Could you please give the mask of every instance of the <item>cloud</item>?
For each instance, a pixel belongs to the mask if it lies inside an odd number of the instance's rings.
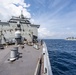
[[[66,31],[61,32],[63,31],[59,32],[53,31],[48,30],[50,29],[44,28],[39,28],[38,33],[39,31],[39,38],[44,39],[60,39],[61,37],[63,39],[70,36],[71,38],[71,36],[75,36],[76,34],[74,31],[68,31],[70,32]],[[68,27],[67,29],[69,29]],[[64,37],[62,37],[62,36],[63,36]]]
[[[47,28],[39,28],[38,33],[39,31],[39,38],[44,38],[45,40],[45,38],[49,39],[51,37],[55,36],[55,33],[54,32],[50,32]]]
[[[34,17],[35,23],[39,23],[41,26],[41,28],[39,30],[39,36],[42,38],[65,38],[69,36],[72,36],[76,37],[76,28],[75,30],[76,26],[76,20],[75,22],[76,18],[76,8],[75,10],[76,6],[75,4],[73,4],[72,0],[67,1],[69,0],[62,0],[64,1],[58,0],[54,0],[55,1],[52,0],[50,1],[53,1],[51,7],[49,7],[50,8],[52,9],[50,10],[48,10],[48,7],[49,4],[47,6],[47,11],[44,13],[42,13]],[[73,7],[75,8],[72,8]]]
[[[25,0],[6,0],[8,1],[4,0],[0,0],[0,18],[2,21],[6,21],[10,19],[12,15],[13,16],[19,16],[21,12],[22,9],[23,11],[24,16],[29,17],[27,18],[31,17],[31,15],[26,8],[27,8],[31,5],[29,4],[27,4],[23,1]]]
[[[0,0],[0,19],[4,21],[8,20],[12,17],[10,16],[19,16],[21,12],[21,10],[23,10],[23,14],[27,17],[31,17],[31,15],[28,10],[26,9],[30,7],[30,5],[33,7],[30,8],[30,12],[34,14],[31,14],[33,15],[33,19],[32,17],[31,22],[36,24],[40,24],[41,28],[40,26],[38,33],[39,31],[39,37],[42,38],[64,38],[70,36],[76,36],[76,28],[75,30],[76,26],[76,20],[75,22],[76,18],[76,4],[73,4],[73,2],[71,2],[75,0],[52,0],[45,1],[47,0],[33,0],[33,3],[33,4],[29,4],[25,3],[24,0]],[[27,2],[29,3],[31,2],[32,3],[30,0],[29,0],[30,2]],[[35,7],[36,5],[37,7]],[[36,8],[38,7],[38,9]],[[34,5],[35,3],[35,6]],[[36,12],[33,12],[34,11]]]
[[[39,30],[39,38],[44,38],[47,39],[45,38],[50,39],[52,38],[55,39],[63,38],[63,39],[70,36],[74,36],[75,38],[76,34],[76,28],[75,30],[76,26],[76,23],[75,18],[76,20],[75,16],[76,18],[75,14],[76,12],[74,11],[75,12],[70,12],[70,13],[66,15],[66,14],[62,17],[59,16],[55,17],[52,19],[45,15],[38,17],[37,21],[36,18],[34,22],[37,23],[39,23],[41,27]],[[72,16],[73,16],[73,17],[72,18]]]

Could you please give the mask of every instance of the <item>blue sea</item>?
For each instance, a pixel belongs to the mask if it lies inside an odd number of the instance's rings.
[[[76,41],[61,40],[56,40],[50,39],[52,40],[44,40],[46,43],[48,49],[50,61],[52,68],[53,75],[76,75]]]

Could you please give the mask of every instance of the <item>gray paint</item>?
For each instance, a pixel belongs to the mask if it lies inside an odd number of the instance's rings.
[[[30,46],[24,45],[25,48],[23,49],[22,50],[20,46],[19,49],[19,51],[18,51],[20,55],[19,56],[18,60],[15,61],[10,63],[11,62],[7,60],[10,58],[10,51],[12,47],[13,47],[15,46],[11,46],[7,48],[4,48],[6,49],[1,51],[0,49],[0,75],[34,75],[38,60],[39,60],[40,57],[41,59],[42,51],[42,46],[38,46],[41,48],[38,50],[34,49],[33,46]]]
[[[15,35],[15,30],[17,27],[17,22],[20,21],[21,27],[21,35],[29,41],[33,40],[32,39],[31,35],[32,36],[31,32],[32,33],[34,34],[32,35],[38,36],[38,27],[39,29],[40,25],[31,24],[29,20],[30,19],[24,18],[23,17],[22,19],[23,15],[19,15],[22,16],[21,18],[19,17],[13,17],[7,22],[0,22],[0,32],[1,30],[3,34],[6,39],[14,39]],[[27,24],[27,22],[28,22],[28,23]],[[5,31],[6,31],[6,32],[5,33]],[[0,35],[1,35],[1,34],[0,33]]]

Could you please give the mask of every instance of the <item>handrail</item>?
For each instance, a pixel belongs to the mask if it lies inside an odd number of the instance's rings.
[[[43,46],[43,53],[44,65],[44,74],[49,75],[53,75],[52,72],[51,65],[49,59],[49,55],[47,49],[47,47],[44,41]]]

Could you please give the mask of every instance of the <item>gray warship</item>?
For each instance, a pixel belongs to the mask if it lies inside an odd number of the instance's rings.
[[[24,17],[23,13],[21,11],[21,15],[18,17],[12,16],[12,17],[9,21],[5,22],[2,22],[0,19],[0,75],[54,75],[52,74],[51,65],[49,61],[49,55],[47,50],[47,46],[46,46],[45,42],[41,41],[38,40],[38,27],[39,29],[40,25],[33,24],[31,23],[29,18]]]

